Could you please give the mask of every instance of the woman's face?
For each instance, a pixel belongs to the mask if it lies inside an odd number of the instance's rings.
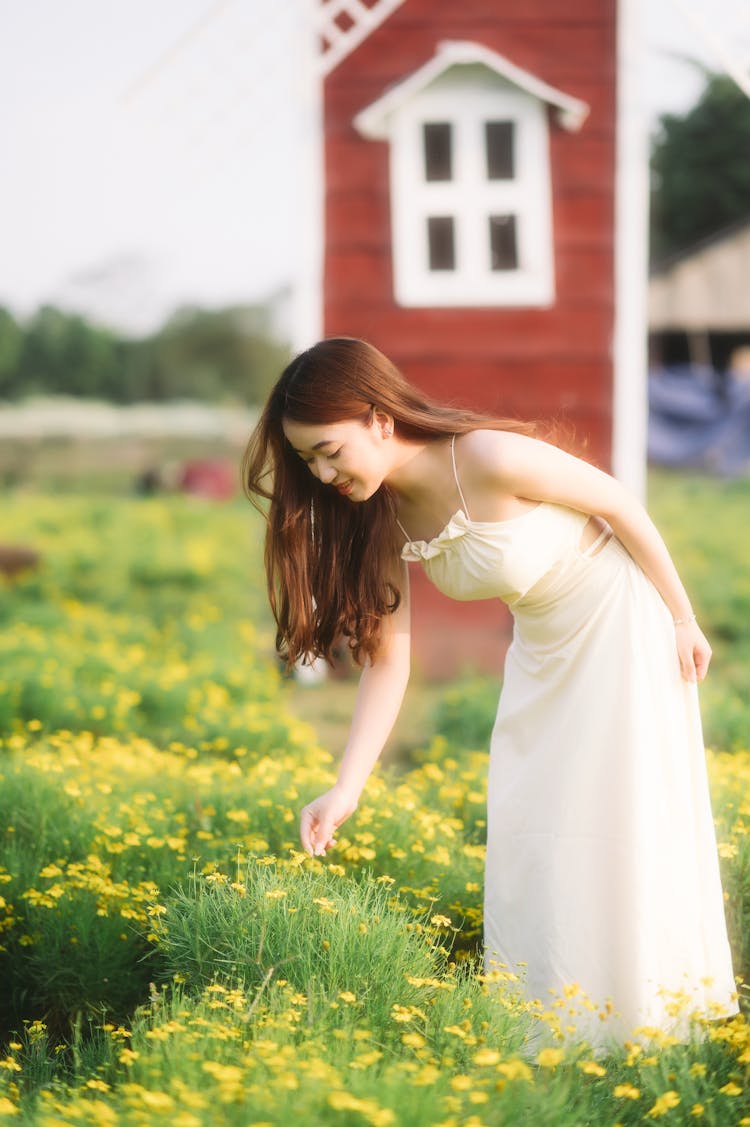
[[[357,419],[328,424],[307,424],[285,419],[282,425],[285,436],[295,452],[305,463],[315,477],[352,501],[364,501],[374,494],[383,482],[389,467],[387,441],[393,431],[393,423],[385,416],[375,411],[367,423]]]

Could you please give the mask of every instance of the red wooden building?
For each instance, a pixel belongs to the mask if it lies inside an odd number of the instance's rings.
[[[593,460],[639,486],[643,459],[645,344],[645,213],[639,201],[638,131],[628,107],[627,68],[633,59],[626,0],[502,0],[325,0],[320,6],[323,150],[322,333],[364,337],[392,357],[409,378],[439,398],[524,418],[559,416],[571,422]],[[450,674],[462,667],[498,668],[509,620],[495,604],[450,604],[414,570],[415,662],[432,675]]]

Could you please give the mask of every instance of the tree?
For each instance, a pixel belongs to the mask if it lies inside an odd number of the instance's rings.
[[[36,393],[78,395],[107,398],[120,377],[118,359],[118,340],[112,331],[92,325],[78,315],[66,313],[52,306],[43,306],[35,314],[26,328],[15,393],[26,395]]]
[[[0,398],[11,398],[17,393],[20,379],[20,367],[24,336],[21,328],[7,309],[0,307]]]
[[[660,127],[652,145],[651,232],[651,256],[653,262],[685,249],[700,240],[743,218],[750,218],[750,101],[729,76],[707,72],[707,84],[697,104],[685,116],[665,115],[660,118]]]
[[[15,398],[36,394],[85,396],[123,403],[181,398],[260,404],[289,358],[288,347],[277,339],[272,329],[270,311],[262,305],[213,310],[188,307],[177,311],[157,333],[143,339],[128,339],[108,328],[88,322],[84,317],[43,305],[24,326],[18,326],[10,313],[0,307],[0,397]]]
[[[211,310],[188,307],[178,310],[158,333],[140,344],[137,373],[135,365],[131,368],[131,379],[140,383],[142,397],[155,399],[190,398],[218,401],[223,399],[262,404],[269,389],[289,359],[288,347],[276,340],[270,326],[270,316],[265,308],[248,306]]]

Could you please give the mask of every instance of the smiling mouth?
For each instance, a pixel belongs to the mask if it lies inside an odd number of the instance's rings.
[[[349,494],[353,487],[353,483],[351,479],[350,479],[340,484],[337,484],[335,487],[340,494],[345,495]]]

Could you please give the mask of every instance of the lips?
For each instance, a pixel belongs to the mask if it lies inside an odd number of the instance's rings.
[[[336,485],[334,486],[341,495],[347,495],[351,492],[353,487],[353,483],[351,479]]]

